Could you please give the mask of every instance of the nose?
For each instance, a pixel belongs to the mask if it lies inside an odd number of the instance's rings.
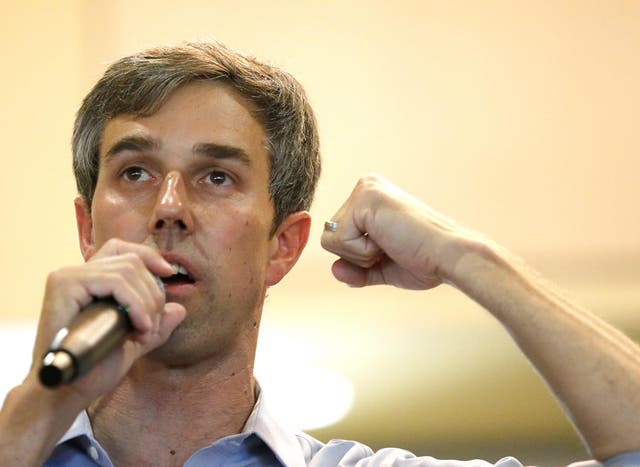
[[[149,221],[149,231],[156,234],[167,230],[187,233],[192,231],[193,225],[193,220],[188,201],[188,195],[184,180],[179,172],[169,172],[163,181],[159,191],[152,215]]]

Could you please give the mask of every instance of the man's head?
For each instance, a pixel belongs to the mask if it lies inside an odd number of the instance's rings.
[[[73,134],[73,166],[79,192],[89,208],[92,203],[99,172],[99,149],[106,122],[118,115],[127,114],[145,116],[154,114],[174,91],[184,85],[198,81],[221,81],[233,87],[254,106],[256,119],[262,124],[267,138],[270,163],[269,192],[274,204],[275,213],[272,233],[290,213],[309,209],[320,172],[319,143],[315,118],[302,88],[294,78],[285,72],[251,57],[235,52],[216,42],[206,43],[190,43],[183,46],[151,49],[120,60],[111,66],[85,99],[78,113]]]
[[[75,171],[81,197],[75,200],[81,252],[87,261],[111,239],[149,245],[182,272],[164,280],[167,300],[183,304],[188,316],[172,334],[170,340],[153,354],[169,362],[179,365],[242,348],[241,354],[252,354],[255,344],[266,288],[278,283],[294,265],[308,240],[310,218],[307,212],[319,174],[318,137],[312,112],[300,85],[286,73],[215,44],[191,44],[181,47],[148,51],[113,64],[85,99],[77,117],[73,142]]]

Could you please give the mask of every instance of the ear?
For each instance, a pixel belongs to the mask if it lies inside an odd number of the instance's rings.
[[[82,196],[77,196],[74,201],[78,234],[80,248],[83,258],[87,261],[95,252],[95,248],[92,231],[92,222],[90,210],[86,202]]]
[[[265,278],[265,285],[270,286],[277,284],[291,269],[295,264],[300,256],[307,242],[310,230],[311,218],[308,212],[304,211],[299,211],[290,215],[281,223],[273,237],[273,246]]]

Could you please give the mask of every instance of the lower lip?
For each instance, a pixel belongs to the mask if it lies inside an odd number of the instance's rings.
[[[174,297],[183,296],[192,293],[196,287],[196,283],[183,283],[181,284],[164,284],[165,293],[168,299],[170,297]]]

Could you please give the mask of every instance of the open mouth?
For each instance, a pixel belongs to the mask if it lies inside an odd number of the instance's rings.
[[[183,266],[173,263],[171,265],[173,269],[173,274],[170,276],[162,278],[162,281],[165,286],[193,284],[195,281],[189,274]]]

